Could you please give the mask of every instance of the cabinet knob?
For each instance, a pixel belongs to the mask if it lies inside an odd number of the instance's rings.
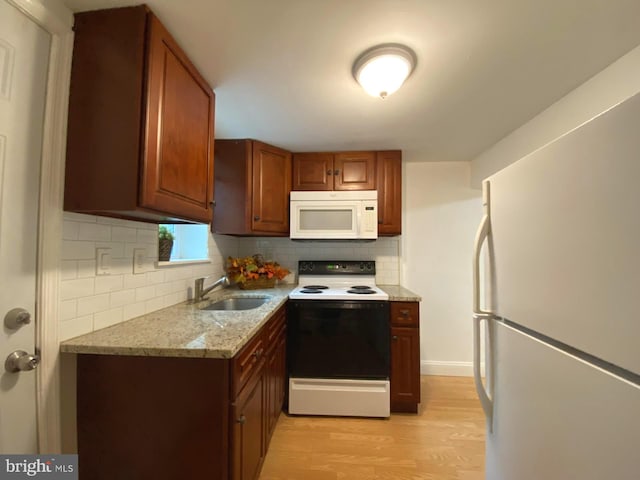
[[[254,216],[253,219],[254,221],[258,221],[260,220],[260,216]]]
[[[252,353],[252,357],[253,356],[257,359],[258,359],[262,356],[263,352],[263,348]]]
[[[212,207],[215,207],[216,205],[216,201],[214,200],[210,202],[209,201],[209,205]]]
[[[398,336],[397,335],[393,335],[395,336],[392,336],[392,340],[396,341],[398,340]]]
[[[338,169],[337,169],[333,172],[335,176],[336,174],[336,176],[340,174],[340,170]]]
[[[408,317],[409,315],[409,310],[405,309],[401,310],[400,309],[400,314],[404,317]]]
[[[236,420],[238,424],[244,425],[246,422],[246,417],[243,415],[242,415]]]
[[[330,169],[326,171],[327,175],[330,175],[328,176],[332,175],[333,171],[332,173],[332,169],[331,171]]]
[[[378,222],[379,225],[383,224],[383,220],[381,219],[379,219]]]

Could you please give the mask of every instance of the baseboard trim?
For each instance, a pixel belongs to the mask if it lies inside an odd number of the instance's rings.
[[[470,377],[473,376],[473,362],[447,361],[424,360],[421,363],[421,375],[460,376],[466,376]],[[484,364],[481,364],[481,372],[484,377]]]

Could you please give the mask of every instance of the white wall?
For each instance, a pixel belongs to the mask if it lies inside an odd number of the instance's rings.
[[[245,238],[240,241],[239,255],[248,256],[257,253],[263,254],[265,258],[274,260],[293,272],[297,269],[298,260],[376,260],[376,284],[398,284],[400,276],[399,257],[399,237],[382,237],[373,242],[298,242],[285,238]],[[284,280],[291,283],[297,283],[295,275],[291,275]]]
[[[482,180],[521,158],[614,106],[640,91],[640,45],[552,105],[541,113],[481,154],[472,161],[471,185],[480,189]]]
[[[445,162],[441,163],[406,163],[404,175],[404,218],[401,265],[401,284],[422,296],[421,311],[421,369],[423,374],[446,375],[472,375],[472,324],[471,320],[472,302],[471,251],[476,228],[482,213],[481,192],[470,187],[470,164],[466,162]]]
[[[237,254],[237,238],[222,236],[210,236],[209,245],[210,263],[178,266],[156,267],[158,247],[157,225],[153,224],[100,217],[65,212],[62,244],[60,316],[59,337],[61,341],[121,322],[140,315],[185,301],[191,293],[195,278],[210,275],[222,275],[225,256]],[[110,275],[96,276],[96,248],[110,247],[112,257]],[[133,274],[133,248],[144,248],[148,252],[143,274]]]

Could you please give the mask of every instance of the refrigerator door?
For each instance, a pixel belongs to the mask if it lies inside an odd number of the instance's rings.
[[[494,353],[494,375],[495,403],[493,432],[487,435],[486,460],[488,480],[636,480],[638,476],[638,446],[640,442],[640,388],[594,367],[494,320],[496,346]]]
[[[640,373],[640,236],[640,95],[636,95],[566,135],[513,164],[490,178],[490,242],[494,252],[493,283],[497,314],[634,373]]]

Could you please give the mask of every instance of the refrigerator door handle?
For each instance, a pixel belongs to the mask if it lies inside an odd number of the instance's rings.
[[[482,310],[480,296],[480,257],[482,246],[489,235],[491,230],[490,217],[490,182],[485,180],[483,183],[483,203],[484,213],[475,238],[473,256],[473,320],[474,326],[473,330],[474,348],[473,366],[475,386],[483,409],[487,420],[488,431],[492,432],[493,416],[493,400],[489,395],[482,381],[481,370],[481,324],[483,320],[490,320],[495,317],[489,310]],[[489,353],[485,367],[488,378],[490,373],[489,370],[492,362],[491,347],[491,338],[486,345]]]
[[[482,314],[473,316],[474,330],[473,328],[474,347],[473,368],[475,385],[480,402],[486,417],[488,431],[492,433],[493,417],[493,400],[489,395],[482,381],[481,370],[481,324],[483,320],[489,321],[492,317],[491,315]],[[492,360],[490,355],[489,360],[486,364],[485,369],[489,370]]]
[[[490,229],[490,218],[487,212],[483,216],[475,238],[473,257],[473,311],[474,315],[483,316],[491,316],[493,312],[482,310],[480,303],[480,257],[482,245],[489,235]]]

